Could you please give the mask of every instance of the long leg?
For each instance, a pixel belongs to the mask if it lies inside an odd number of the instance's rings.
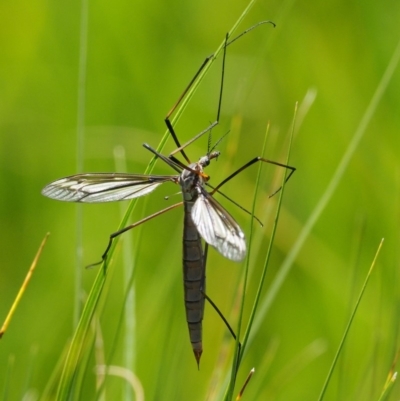
[[[261,161],[267,163],[271,164],[291,170],[289,174],[286,178],[285,182],[287,182],[292,175],[296,170],[296,168],[291,166],[280,163],[266,159],[262,157],[255,157],[255,158],[251,160],[231,174],[221,182],[212,190],[210,194],[212,195],[216,192],[225,184],[233,178],[238,174],[243,171],[247,168],[256,163]],[[271,197],[275,195],[275,194],[281,190],[281,187],[274,192],[268,197]]]
[[[203,293],[203,294],[205,298],[210,304],[220,317],[225,324],[234,339],[236,340],[236,334],[223,314],[217,306],[209,296],[204,292]],[[204,264],[206,268],[207,260],[208,250],[208,245],[209,244],[205,243],[204,252]],[[241,345],[240,341],[239,344],[239,350],[241,346]],[[206,271],[205,267],[204,271]],[[204,276],[204,280],[205,282],[205,278]]]
[[[204,266],[204,285],[203,292],[202,292],[204,297],[210,304],[220,317],[225,324],[235,341],[236,341],[236,334],[223,314],[217,306],[207,294],[206,295],[205,288],[205,283],[206,269],[208,250],[208,245],[209,244],[205,243],[204,252],[203,251],[204,258],[203,256]],[[238,345],[238,347],[237,352],[239,357],[241,350],[241,343],[239,340]]]
[[[165,122],[168,129],[176,145],[179,149],[181,146],[170,120],[170,117],[174,112],[194,83],[204,68],[212,58],[214,55],[212,54],[206,58],[186,88],[165,118]],[[181,149],[174,152],[180,151],[185,160],[190,164],[190,160],[182,149]]]
[[[180,161],[173,156],[171,156],[167,157],[163,155],[149,145],[145,143],[142,145],[148,150],[165,162],[173,168],[180,173],[184,169],[191,171],[194,174],[199,174],[198,172],[185,165],[185,164]]]
[[[226,49],[226,45],[228,38],[228,33],[225,38],[225,42],[223,52],[223,56],[221,76],[221,81],[219,97],[217,113],[216,120],[212,123],[204,130],[183,145],[181,145],[174,130],[169,118],[191,86],[208,62],[213,56],[213,55],[206,58],[201,67],[192,80],[189,85],[181,96],[176,104],[167,116],[165,120],[167,126],[172,136],[177,147],[172,153],[171,151],[170,157],[179,152],[180,152],[187,162],[190,163],[190,161],[183,149],[206,133],[213,129],[219,123],[220,113],[222,101],[223,87],[225,71]]]
[[[220,317],[223,321],[234,339],[236,340],[236,335],[233,330],[229,323],[223,314],[219,309],[217,306],[209,296],[205,293],[203,293],[203,294],[205,298],[210,304]],[[239,343],[239,348],[240,346],[240,341]]]
[[[217,192],[226,199],[232,203],[246,213],[251,216],[262,226],[264,226],[263,225],[259,218],[251,213],[251,212],[242,206],[234,200],[228,196],[224,193],[219,190]],[[212,189],[214,189],[214,187],[208,183],[205,183],[206,186]],[[214,192],[210,193],[213,194],[214,194]]]
[[[184,98],[210,60],[214,58],[214,54],[212,54],[205,59],[197,72],[185,89],[165,118],[165,122],[170,133],[177,147],[177,149],[170,154],[173,155],[180,152],[187,162],[190,163],[190,161],[183,149],[216,126],[219,122],[220,112],[221,108],[224,78],[224,74],[226,53],[226,47],[233,43],[238,39],[262,24],[270,24],[275,27],[274,23],[270,21],[261,21],[246,30],[228,42],[229,34],[226,35],[223,52],[223,56],[221,76],[221,81],[217,115],[216,120],[205,129],[189,141],[183,145],[181,145],[170,120],[171,116]]]
[[[114,239],[118,236],[124,233],[129,230],[134,228],[166,212],[183,204],[183,202],[179,202],[153,214],[146,217],[118,231],[111,234],[109,240],[109,242],[102,256],[102,260],[98,262],[90,264],[91,265],[86,266],[86,268],[91,268],[100,264],[106,261],[107,257],[107,255],[110,249]]]

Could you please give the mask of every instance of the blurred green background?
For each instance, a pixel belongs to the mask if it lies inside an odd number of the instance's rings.
[[[98,260],[121,219],[121,203],[77,206],[45,199],[40,193],[43,186],[54,179],[83,171],[116,171],[115,149],[125,149],[127,171],[143,173],[151,155],[141,146],[144,141],[156,147],[165,129],[164,118],[207,55],[213,53],[247,5],[247,0],[154,1],[89,2],[86,69],[83,159],[77,163],[77,131],[81,4],[77,2],[19,1],[0,3],[0,171],[1,179],[0,216],[1,228],[0,319],[5,318],[45,232],[52,232],[33,278],[0,347],[0,390],[11,400],[22,399],[24,394],[42,395],[74,332],[75,275],[82,274],[83,300],[98,272],[83,267]],[[398,66],[338,185],[299,251],[268,313],[261,315],[261,322],[248,349],[237,382],[242,383],[253,365],[256,371],[243,399],[308,400],[317,398],[364,279],[382,237],[386,240],[327,394],[326,400],[377,400],[398,349],[399,327],[400,73]],[[271,125],[265,157],[284,163],[295,104],[316,95],[307,113],[299,112],[290,163],[298,169],[287,185],[263,300],[326,190],[359,125],[400,40],[400,5],[399,1],[369,2],[327,1],[323,2],[258,0],[236,33],[263,19],[273,20],[278,27],[261,26],[228,48],[225,86],[220,126],[212,132],[214,140],[231,130],[219,147],[222,155],[208,170],[215,184],[260,152],[268,121]],[[121,241],[103,300],[104,312],[99,318],[107,364],[123,366],[128,361],[144,388],[146,400],[214,400],[212,389],[224,389],[225,358],[231,358],[234,344],[215,312],[207,305],[204,326],[204,351],[199,372],[192,354],[184,318],[181,261],[182,210],[177,209],[150,222]],[[267,197],[279,184],[280,169],[270,166],[262,171],[262,187],[258,195],[257,215],[266,222],[265,228],[256,227],[247,302],[254,297],[271,230],[273,212],[277,199]],[[215,119],[221,62],[218,58],[175,129],[183,143]],[[233,324],[237,316],[234,306],[243,265],[230,262],[211,250],[208,263],[207,292]],[[135,264],[135,333],[132,352],[118,327],[125,299],[123,256],[128,249]],[[252,167],[225,186],[225,192],[246,208],[251,208],[257,167]],[[135,221],[179,199],[163,200],[179,190],[170,184],[141,201],[130,220]],[[94,356],[84,377],[81,400],[95,399]],[[107,388],[110,399],[129,399],[121,378],[112,378]],[[233,205],[222,202],[249,235],[250,218]],[[207,151],[206,137],[187,149],[193,161]],[[171,174],[169,167],[158,161],[154,173]],[[82,257],[77,261],[77,242],[82,235]],[[389,400],[400,398],[400,388],[396,384]],[[174,144],[169,140],[164,152],[171,152]]]

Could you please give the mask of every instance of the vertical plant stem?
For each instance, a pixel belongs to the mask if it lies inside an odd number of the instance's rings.
[[[79,58],[78,87],[77,110],[76,143],[76,173],[83,171],[84,162],[85,113],[86,91],[87,57],[88,18],[88,0],[81,0],[81,7],[80,35]],[[75,281],[74,285],[75,289],[74,309],[73,318],[73,327],[76,328],[81,312],[81,296],[83,256],[83,210],[81,204],[76,204],[76,238],[75,275]]]

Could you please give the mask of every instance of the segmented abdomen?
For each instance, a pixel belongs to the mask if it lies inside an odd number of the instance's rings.
[[[201,242],[201,238],[191,218],[191,212],[194,202],[190,201],[184,201],[184,221],[183,244],[183,264],[184,292],[186,315],[192,347],[198,364],[202,353],[202,323],[204,311],[205,294],[205,272],[203,251]]]

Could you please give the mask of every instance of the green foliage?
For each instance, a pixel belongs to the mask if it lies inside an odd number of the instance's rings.
[[[397,400],[400,390],[392,375],[397,369],[399,286],[399,106],[400,80],[396,54],[400,8],[399,2],[351,3],[339,0],[321,3],[258,0],[236,29],[236,35],[261,20],[273,20],[277,27],[261,26],[228,47],[221,124],[213,130],[213,141],[230,131],[218,147],[222,156],[207,169],[215,185],[254,156],[260,156],[268,121],[271,125],[264,157],[285,164],[295,104],[300,101],[289,164],[298,169],[286,186],[265,282],[237,377],[235,396],[252,368],[256,368],[242,399],[301,400],[318,399],[382,236],[386,239],[325,391],[324,400]],[[84,266],[99,260],[111,232],[116,231],[128,204],[74,205],[42,198],[39,190],[51,180],[81,171],[117,171],[115,151],[124,147],[127,171],[143,173],[152,157],[141,145],[144,141],[156,148],[166,130],[163,120],[206,56],[214,52],[248,5],[248,1],[112,3],[103,1],[87,4],[87,52],[82,44],[81,4],[37,1],[0,4],[0,172],[3,191],[0,200],[1,241],[0,318],[6,316],[40,242],[48,230],[51,234],[30,284],[0,344],[0,394],[13,401],[34,393],[43,399],[55,399],[64,363],[83,305],[104,271],[100,268],[85,270]],[[176,209],[121,237],[96,300],[92,298],[93,318],[86,320],[87,336],[79,338],[78,371],[74,371],[74,399],[93,399],[102,392],[109,399],[135,399],[131,387],[144,390],[145,400],[221,400],[225,396],[236,345],[216,313],[207,304],[204,325],[204,351],[199,372],[192,354],[184,316],[181,262],[182,211]],[[234,264],[210,249],[207,276],[207,292],[236,329],[240,313],[239,302],[245,290],[241,341],[253,309],[280,196],[267,198],[280,184],[284,171],[276,166],[262,166],[254,211],[265,227],[252,226],[248,214],[218,197],[252,239],[247,288],[243,289],[244,264]],[[218,56],[180,117],[175,129],[183,143],[215,120],[222,58]],[[251,211],[259,166],[253,166],[224,186],[224,193]],[[145,199],[140,199],[128,221],[135,221],[175,202],[176,187],[167,184]],[[207,151],[207,137],[190,145],[187,153],[194,161]],[[86,80],[79,86],[81,55],[86,55]],[[152,171],[170,175],[169,167],[158,161]],[[169,138],[162,151],[167,154],[175,147]],[[112,366],[106,377],[103,365]]]

